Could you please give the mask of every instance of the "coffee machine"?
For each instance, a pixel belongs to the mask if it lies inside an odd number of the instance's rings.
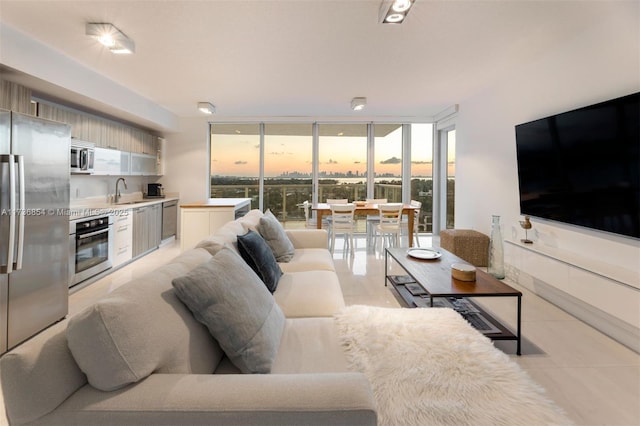
[[[153,197],[160,198],[164,197],[164,193],[163,189],[162,184],[156,183],[149,183],[148,185],[147,196],[149,197]]]

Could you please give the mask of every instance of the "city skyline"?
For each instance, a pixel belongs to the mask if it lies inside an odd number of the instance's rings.
[[[259,174],[260,166],[260,136],[256,134],[216,134],[214,127],[211,142],[211,174],[222,176],[255,176]],[[264,177],[276,177],[293,173],[312,174],[312,135],[264,135]],[[350,175],[354,177],[367,175],[367,141],[365,136],[320,136],[318,159],[321,176]],[[400,126],[386,135],[375,138],[375,176],[400,176],[402,164],[402,127]],[[413,176],[432,176],[432,153],[433,149],[431,124],[411,124],[412,145],[411,167]],[[450,157],[450,175],[454,170],[454,164]]]

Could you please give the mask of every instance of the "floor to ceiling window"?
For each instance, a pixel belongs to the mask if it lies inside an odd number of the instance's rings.
[[[318,202],[324,202],[328,199],[364,200],[367,195],[366,182],[369,171],[367,165],[367,124],[331,123],[319,123],[318,128],[319,137],[318,160]]]
[[[455,159],[456,145],[456,133],[455,129],[446,130],[447,158],[447,180],[446,202],[447,206],[446,215],[446,223],[447,229],[451,229],[455,227],[455,177],[456,163]]]
[[[373,148],[374,152],[373,170],[374,174],[374,193],[372,198],[381,199],[386,199],[390,202],[402,202],[402,158],[403,128],[402,124],[373,124],[374,142]]]
[[[304,210],[300,207],[305,200],[312,200],[312,123],[290,124],[273,123],[264,125],[264,178],[263,209],[269,209],[284,223],[304,220]]]
[[[252,198],[251,208],[259,208],[260,150],[261,137],[260,124],[212,124],[210,138],[210,193],[212,198]]]
[[[438,145],[434,145],[434,125],[430,123],[389,124],[385,123],[302,123],[211,123],[210,195],[214,198],[252,198],[251,208],[269,209],[288,227],[300,227],[305,220],[304,201],[321,202],[334,198],[354,201],[369,198],[385,198],[392,202],[420,201],[422,205],[419,221],[419,232],[437,232],[441,229],[453,227],[455,183],[455,128],[438,131]]]
[[[411,200],[422,202],[419,220],[419,231],[431,233],[433,229],[433,125],[429,123],[411,124]]]

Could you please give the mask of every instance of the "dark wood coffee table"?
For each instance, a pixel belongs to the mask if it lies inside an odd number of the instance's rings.
[[[406,248],[386,248],[385,253],[385,287],[389,281],[408,307],[416,307],[420,305],[414,302],[416,298],[422,298],[426,295],[414,296],[400,283],[390,278],[388,271],[389,257],[399,264],[415,282],[423,288],[430,302],[430,306],[434,306],[434,298],[441,297],[445,298],[454,297],[458,298],[471,297],[517,297],[517,332],[514,334],[480,307],[474,305],[500,332],[484,334],[494,340],[517,340],[517,355],[521,355],[521,303],[522,293],[506,284],[480,269],[476,268],[476,281],[471,282],[454,279],[451,275],[451,265],[455,263],[469,263],[441,248],[436,249],[443,255],[439,258],[430,260],[418,259],[408,255]]]

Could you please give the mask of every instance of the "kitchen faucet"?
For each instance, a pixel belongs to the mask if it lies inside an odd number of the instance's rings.
[[[119,182],[122,181],[125,189],[128,189],[124,178],[120,177],[121,178],[118,178],[116,182],[116,186],[114,200],[114,204],[117,204],[121,196],[120,192],[118,188]]]

